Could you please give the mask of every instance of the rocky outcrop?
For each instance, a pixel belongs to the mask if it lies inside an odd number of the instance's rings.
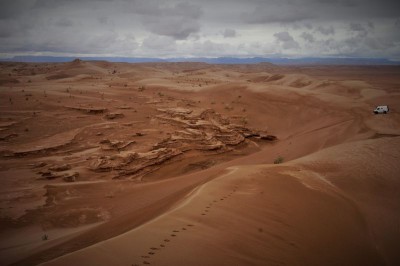
[[[216,150],[225,151],[230,150],[230,147],[238,145],[245,142],[246,138],[254,138],[271,141],[275,140],[272,135],[265,135],[265,133],[256,132],[243,126],[231,124],[229,120],[216,112],[212,109],[204,109],[192,110],[181,108],[171,108],[167,109],[158,109],[162,114],[156,117],[163,122],[171,124],[179,128],[171,136],[155,145],[156,148],[169,147],[180,149],[183,151],[194,150]],[[264,136],[269,136],[268,138]]]
[[[105,139],[101,141],[100,142],[102,150],[115,150],[120,151],[125,149],[136,142],[137,141],[122,141]]]
[[[8,134],[5,135],[1,136],[0,137],[0,141],[8,141],[13,138],[15,138],[19,136],[17,133],[12,133]]]
[[[84,106],[65,106],[66,108],[80,111],[85,113],[92,114],[98,114],[105,113],[107,110],[108,109],[100,107],[96,107],[88,106],[90,107]]]
[[[107,113],[104,117],[107,119],[111,120],[119,118],[123,118],[124,116],[124,114],[122,113],[112,112],[114,113]]]
[[[93,159],[90,164],[89,168],[94,171],[99,172],[103,172],[116,171],[117,175],[113,178],[121,178],[127,176],[140,179],[142,176],[159,168],[159,164],[160,165],[176,156],[177,156],[183,153],[180,150],[171,148],[160,148],[144,153],[128,152],[112,156],[103,156]]]
[[[65,182],[74,182],[77,180],[75,179],[79,177],[79,173],[78,172],[74,172],[72,173],[67,173],[62,176],[64,177],[62,177]]]
[[[61,171],[66,171],[71,169],[71,165],[67,164],[62,164],[64,165],[53,166],[49,168],[49,170],[54,171],[60,172]]]
[[[77,134],[80,132],[80,129],[74,129],[69,131],[61,133],[48,137],[40,139],[36,141],[14,146],[12,150],[0,150],[0,155],[7,157],[20,157],[35,154],[44,154],[51,151],[56,151],[72,143]]]
[[[134,161],[139,156],[137,153],[133,152],[128,152],[130,153],[121,154],[110,156],[102,156],[95,158],[90,162],[89,167],[92,170],[98,172],[106,172],[111,171],[115,169],[123,169],[124,166],[128,165]]]
[[[139,180],[145,175],[158,169],[166,162],[186,152],[193,150],[205,152],[209,152],[213,154],[231,151],[237,146],[245,142],[247,138],[254,138],[269,141],[274,140],[273,136],[264,134],[266,132],[257,132],[243,126],[232,124],[230,120],[217,113],[212,109],[167,108],[156,109],[161,113],[155,117],[162,123],[166,123],[175,128],[175,131],[166,138],[153,145],[150,151],[146,152],[135,152],[131,146],[136,141],[122,141],[105,139],[99,142],[100,146],[103,151],[118,151],[118,154],[103,156],[97,156],[90,161],[89,167],[92,171],[99,172],[111,172],[115,173],[114,178],[123,178],[127,177]],[[141,132],[134,136],[144,136]]]
[[[73,172],[59,173],[55,173],[51,171],[45,171],[43,172],[39,172],[38,175],[39,173],[42,177],[43,178],[50,180],[51,180],[59,178],[63,179],[66,182],[75,182],[77,177],[79,177],[79,172]]]
[[[160,165],[178,155],[182,154],[181,150],[176,149],[166,148],[160,148],[162,149],[153,150],[149,152],[145,153],[139,153],[137,158],[134,164],[125,165],[118,173],[118,175],[114,178],[119,178],[124,176],[139,177],[138,179],[148,173],[152,172],[157,169],[158,169]]]
[[[277,137],[273,135],[262,135],[258,137],[262,140],[273,141],[277,140]]]

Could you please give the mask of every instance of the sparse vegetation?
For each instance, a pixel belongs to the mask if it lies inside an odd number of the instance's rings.
[[[279,164],[283,163],[284,159],[282,156],[278,156],[274,161],[274,164]]]
[[[231,111],[235,108],[234,107],[229,105],[225,105],[224,109],[225,108],[226,109],[224,110]]]

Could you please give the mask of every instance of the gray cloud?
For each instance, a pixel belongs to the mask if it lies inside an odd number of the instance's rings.
[[[350,23],[349,26],[350,30],[356,32],[362,32],[366,31],[365,27],[360,23]]]
[[[202,11],[200,7],[194,4],[181,2],[170,6],[159,5],[154,1],[144,1],[137,5],[133,5],[133,11],[142,18],[142,25],[148,30],[153,33],[166,36],[169,36],[179,40],[186,39],[191,34],[199,32],[200,28],[200,24],[199,20],[202,14]]]
[[[369,32],[369,29],[371,29],[371,27],[368,28],[368,27],[360,23],[357,23],[353,22],[349,24],[349,29],[351,32],[356,34],[360,36],[367,36]]]
[[[279,5],[272,5],[268,6],[264,5],[259,5],[250,12],[242,12],[241,16],[244,22],[252,24],[280,23],[291,23],[301,21],[308,19],[314,18],[314,15],[307,10],[307,9],[303,7],[295,8],[283,8]]]
[[[381,57],[398,58],[400,54],[400,1],[386,0],[206,0],[199,1],[188,0],[1,0],[0,5],[0,56],[11,56],[18,53],[95,54],[130,56],[201,56],[236,55],[262,56],[278,53],[300,56],[323,56],[328,55]]]
[[[318,26],[315,31],[320,33],[324,35],[334,35],[335,33],[335,28],[334,30],[333,26],[326,27]]]
[[[150,51],[154,51],[154,50],[166,52],[171,52],[176,50],[176,43],[174,39],[170,37],[164,36],[151,35],[145,39],[144,39],[142,43],[142,47]]]
[[[377,18],[399,17],[400,1],[386,0],[378,1],[380,0],[283,0],[285,1],[273,0],[265,1],[249,0],[256,6],[251,10],[242,13],[242,22],[258,24],[273,23],[290,23],[315,19],[322,20],[343,20]]]
[[[225,38],[229,38],[236,37],[236,31],[233,29],[231,29],[227,28],[229,29],[225,29],[222,34],[224,37]]]
[[[19,17],[23,14],[27,12],[35,3],[35,1],[33,0],[25,0],[27,1],[21,0],[4,0],[0,2],[0,20],[4,19],[15,18]]]
[[[72,24],[74,24],[72,20],[64,17],[59,19],[55,22],[56,27],[57,26],[62,27],[70,27],[74,25]]]
[[[287,32],[277,32],[279,33],[275,33],[274,36],[278,42],[279,43],[280,43],[283,49],[296,49],[300,48],[300,46],[298,42],[294,40],[294,38]]]
[[[158,18],[154,17],[152,18],[148,18],[144,19],[144,23],[143,24],[146,29],[153,33],[161,35],[168,36],[172,37],[178,40],[182,40],[188,38],[190,34],[199,32],[200,28],[200,24],[196,21],[189,18],[170,17],[170,18],[160,21]]]
[[[313,34],[312,36],[312,34],[307,32],[303,32],[300,36],[301,37],[306,41],[310,43],[311,43],[315,42],[315,38]]]

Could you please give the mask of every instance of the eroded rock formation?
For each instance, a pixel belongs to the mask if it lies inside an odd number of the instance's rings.
[[[231,123],[228,119],[217,113],[212,109],[189,109],[188,108],[172,108],[156,109],[161,113],[155,117],[162,123],[166,123],[175,128],[175,131],[166,138],[154,144],[151,150],[147,152],[136,152],[131,144],[135,142],[126,142],[106,139],[100,142],[103,151],[108,151],[112,150],[120,152],[118,154],[98,156],[92,159],[89,168],[94,171],[99,172],[115,172],[114,178],[122,178],[127,177],[139,180],[145,175],[158,169],[162,164],[171,159],[192,150],[204,152],[221,153],[230,151],[240,144],[246,142],[246,138],[255,138],[260,140],[271,141],[277,140],[275,136],[265,134],[265,132],[257,132],[243,126]]]

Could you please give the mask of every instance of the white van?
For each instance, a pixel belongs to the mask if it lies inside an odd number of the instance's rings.
[[[373,112],[376,114],[387,114],[389,111],[389,106],[385,105],[386,106],[377,106]]]

